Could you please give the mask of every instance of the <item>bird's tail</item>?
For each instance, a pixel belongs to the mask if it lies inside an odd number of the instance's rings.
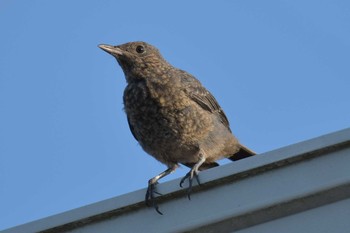
[[[227,158],[233,161],[235,161],[246,158],[251,156],[256,155],[256,153],[245,146],[241,144],[240,143],[240,148],[238,152],[237,152],[233,155]]]

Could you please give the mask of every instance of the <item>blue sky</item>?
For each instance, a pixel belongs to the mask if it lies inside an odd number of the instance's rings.
[[[129,131],[122,103],[122,95],[125,84],[123,73],[113,58],[97,47],[99,43],[118,44],[138,40],[146,41],[156,46],[170,63],[195,75],[216,97],[228,116],[233,131],[240,141],[259,153],[264,152],[348,127],[350,122],[350,2],[345,0],[275,1],[216,1],[212,3],[201,1],[178,1],[171,3],[163,1],[36,1],[0,0],[0,229],[6,228],[58,213],[146,187],[147,180],[164,170],[164,166],[142,151]],[[178,178],[188,172],[187,168],[180,168],[177,172],[163,180]]]

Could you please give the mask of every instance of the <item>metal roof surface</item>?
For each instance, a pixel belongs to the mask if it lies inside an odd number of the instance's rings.
[[[103,233],[108,232],[236,232],[244,233],[257,232],[349,232],[350,226],[350,183],[350,128],[298,143],[204,171],[199,174],[202,185],[193,187],[192,200],[188,200],[185,190],[179,187],[179,179],[159,184],[158,191],[163,194],[158,200],[160,208],[164,215],[160,215],[152,208],[145,206],[144,201],[145,189],[140,190],[62,213],[2,231],[4,233],[57,232]],[[337,212],[336,221],[331,220]],[[299,224],[302,219],[306,224]],[[339,226],[334,231],[334,225]]]

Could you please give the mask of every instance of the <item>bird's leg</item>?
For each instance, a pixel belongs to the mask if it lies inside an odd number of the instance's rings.
[[[154,194],[161,194],[156,191],[156,185],[158,182],[158,180],[166,176],[175,171],[178,166],[177,164],[174,164],[166,170],[158,175],[152,178],[148,181],[148,186],[145,198],[145,202],[147,206],[151,206],[154,207],[157,212],[162,215],[162,212],[159,211],[159,208],[155,200]]]
[[[198,176],[199,170],[198,170],[200,166],[204,163],[206,159],[201,155],[199,160],[185,176],[181,179],[180,184],[180,186],[181,188],[183,183],[187,178],[189,182],[189,186],[187,190],[188,199],[190,200],[191,199],[190,197],[192,189],[192,183],[194,176],[199,186],[200,184],[199,178]]]

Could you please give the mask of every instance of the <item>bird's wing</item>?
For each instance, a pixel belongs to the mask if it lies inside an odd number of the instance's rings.
[[[127,117],[128,124],[131,132],[134,137],[137,141],[139,141],[137,137],[133,126],[130,122],[129,118]]]
[[[191,75],[184,71],[180,70],[180,74],[182,83],[186,87],[185,91],[190,98],[205,110],[206,110],[218,116],[221,122],[230,130],[229,126],[229,122],[224,112],[213,95],[207,90],[203,87],[199,81]]]
[[[199,92],[194,92],[190,94],[190,97],[199,105],[204,109],[213,113],[217,115],[220,119],[223,124],[228,128],[229,128],[229,123],[227,118],[225,114],[221,108],[212,94],[208,91]]]

